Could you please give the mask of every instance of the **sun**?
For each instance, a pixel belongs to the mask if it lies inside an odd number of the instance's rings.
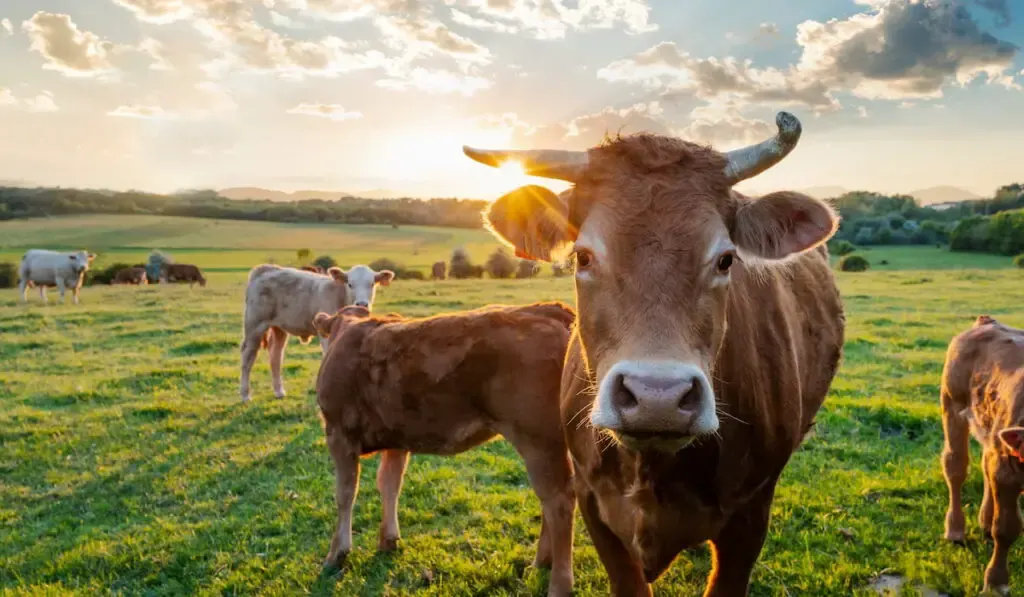
[[[512,179],[526,179],[527,174],[521,162],[511,159],[503,162],[499,169],[505,177]]]

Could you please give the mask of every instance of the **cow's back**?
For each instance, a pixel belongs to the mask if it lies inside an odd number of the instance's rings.
[[[294,268],[285,268],[268,264],[254,267],[250,272],[246,292],[246,310],[245,317],[247,321],[264,321],[291,334],[308,338],[317,334],[311,322],[318,312],[334,313],[345,304],[345,287],[333,288],[339,284],[330,277]]]
[[[989,435],[983,431],[990,428],[999,420],[1002,426],[1009,424],[1024,424],[1024,338],[1024,330],[1004,325],[986,316],[980,316],[971,328],[960,333],[952,339],[947,349],[942,378],[942,393],[950,399],[958,412],[973,411],[969,417],[975,435],[983,444]]]

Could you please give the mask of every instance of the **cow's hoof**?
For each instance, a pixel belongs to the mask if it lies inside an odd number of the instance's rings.
[[[962,531],[947,531],[945,534],[945,540],[957,544],[962,545],[965,541],[965,533]]]
[[[342,552],[334,556],[329,555],[322,565],[322,573],[329,575],[334,575],[341,572],[347,559],[348,552]]]
[[[287,394],[283,391],[279,392],[275,392],[275,398],[280,399],[281,399],[285,398]]]
[[[380,536],[378,540],[378,551],[383,552],[392,552],[397,550],[400,542],[400,538],[391,538]]]
[[[241,399],[242,404],[246,405],[250,403],[251,401],[251,396],[249,395],[243,395],[242,394]]]

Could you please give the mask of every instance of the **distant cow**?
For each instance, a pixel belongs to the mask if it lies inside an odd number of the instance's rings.
[[[206,284],[206,280],[197,266],[189,264],[166,264],[163,269],[162,276],[167,282],[188,282],[190,287],[197,283],[204,288]]]
[[[329,268],[326,276],[306,271],[269,264],[255,266],[250,272],[245,297],[243,336],[241,347],[241,382],[240,393],[243,403],[250,400],[250,372],[260,349],[268,348],[275,397],[281,398],[285,396],[281,374],[284,351],[290,335],[298,336],[304,345],[318,334],[312,320],[320,312],[334,313],[345,306],[355,304],[370,308],[373,303],[377,284],[388,286],[395,274],[389,270],[377,272],[365,265],[356,265],[346,272],[337,267]],[[322,352],[326,350],[327,343],[325,338],[321,343]]]
[[[433,280],[444,280],[446,277],[446,263],[443,261],[437,261],[432,266],[432,274],[431,276]]]
[[[336,314],[318,313],[315,320],[319,334],[329,337],[329,345],[317,377],[317,397],[324,420],[328,448],[335,464],[338,525],[324,566],[341,566],[352,547],[352,510],[358,487],[360,457],[382,450],[376,483],[384,506],[377,549],[393,550],[400,537],[396,504],[410,453],[452,455],[471,449],[500,434],[512,444],[524,460],[530,482],[542,505],[541,528],[534,565],[552,568],[548,596],[570,595],[573,583],[572,560],[574,501],[569,457],[560,424],[558,398],[563,359],[575,314],[570,307],[556,302],[520,306],[495,305],[476,310],[411,320],[394,314],[373,318],[365,307],[346,307]]]
[[[148,280],[144,267],[126,267],[117,272],[110,284],[127,284],[148,285]]]
[[[305,265],[298,269],[305,271],[307,271],[315,273],[324,274],[326,273],[323,267],[316,265]]]
[[[981,315],[972,327],[956,336],[948,346],[942,378],[941,402],[945,440],[942,462],[949,493],[949,503],[945,524],[945,539],[960,542],[965,538],[965,522],[961,494],[969,463],[969,435],[973,434],[983,449],[984,494],[979,514],[979,523],[986,537],[994,538],[994,551],[985,572],[983,591],[1007,592],[1009,587],[1008,553],[1023,528],[1017,501],[1024,485],[1024,330],[1004,325],[988,315]]]
[[[71,253],[37,249],[30,249],[23,255],[19,269],[19,288],[22,302],[27,302],[27,290],[30,283],[40,287],[40,297],[46,301],[44,286],[56,286],[60,293],[60,302],[64,302],[65,290],[70,288],[73,292],[73,304],[79,304],[79,292],[84,280],[85,274],[96,255],[84,250]]]

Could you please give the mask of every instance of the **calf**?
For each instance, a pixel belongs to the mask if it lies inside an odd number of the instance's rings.
[[[244,403],[250,400],[250,372],[260,349],[268,348],[275,396],[281,398],[285,396],[281,375],[284,351],[290,335],[298,336],[304,345],[318,334],[312,320],[321,311],[333,313],[347,305],[355,304],[369,308],[372,304],[377,284],[388,285],[395,275],[391,270],[375,271],[364,265],[353,266],[348,272],[336,267],[329,268],[326,276],[311,272],[269,264],[255,266],[250,272],[246,289],[241,358],[241,398]],[[321,341],[322,352],[326,350],[326,339]]]
[[[148,285],[148,280],[144,267],[128,267],[122,269],[117,272],[110,284],[127,284]]]
[[[437,261],[432,266],[431,276],[433,280],[444,280],[446,277],[446,265],[444,261]]]
[[[73,303],[78,305],[80,289],[84,280],[85,274],[96,255],[84,250],[70,253],[36,249],[30,249],[23,255],[19,268],[19,290],[22,302],[27,302],[27,290],[30,284],[38,286],[41,298],[46,301],[44,287],[53,286],[59,288],[60,302],[64,302],[65,290],[69,288],[73,291]]]
[[[206,280],[197,266],[189,264],[167,264],[164,269],[163,276],[167,282],[188,282],[191,289],[196,282],[203,288],[206,284]]]
[[[338,523],[325,564],[340,567],[352,547],[352,509],[357,490],[361,456],[383,451],[376,483],[383,503],[378,549],[392,550],[399,539],[397,502],[410,452],[454,456],[502,434],[523,457],[530,482],[542,505],[541,529],[534,565],[552,568],[548,596],[570,595],[573,583],[572,558],[574,499],[569,458],[559,419],[558,398],[563,360],[575,315],[571,308],[556,302],[521,306],[497,306],[419,319],[407,319],[395,314],[372,318],[367,308],[347,307],[334,315],[319,313],[314,320],[318,330],[330,343],[317,378],[317,393],[330,453],[335,464]]]
[[[961,494],[969,463],[969,434],[983,446],[982,466],[984,481],[984,493],[979,515],[979,523],[985,536],[994,539],[994,550],[984,576],[984,591],[1009,592],[1008,553],[1023,528],[1017,500],[1024,486],[1024,330],[1009,327],[986,315],[978,316],[973,326],[955,337],[948,346],[942,378],[941,402],[945,440],[942,462],[949,493],[949,503],[945,524],[945,539],[958,542],[965,540],[965,522]]]

